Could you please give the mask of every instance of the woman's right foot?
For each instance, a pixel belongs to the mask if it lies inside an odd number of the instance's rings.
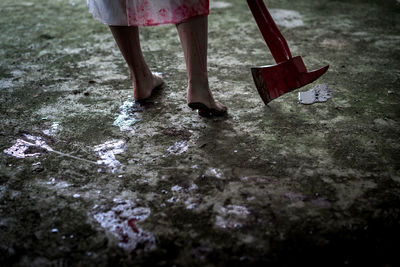
[[[188,95],[187,102],[189,107],[193,110],[198,110],[198,114],[205,117],[216,116],[224,116],[227,112],[227,107],[219,102],[214,100],[211,92],[207,86],[206,90],[203,89],[199,91],[192,89],[188,89]]]

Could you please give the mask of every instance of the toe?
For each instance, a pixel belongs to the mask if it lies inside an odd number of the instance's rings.
[[[224,105],[217,101],[216,102],[216,109],[222,112],[226,112],[228,108],[226,108],[228,107]]]
[[[162,73],[153,73],[154,83],[155,87],[157,87],[163,84],[164,82],[163,78],[161,74]]]

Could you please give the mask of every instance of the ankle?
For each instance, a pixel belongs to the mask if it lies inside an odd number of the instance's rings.
[[[195,91],[208,92],[209,90],[209,83],[207,79],[197,80],[193,80],[193,79],[188,81],[188,91]]]
[[[151,71],[148,67],[146,67],[138,68],[140,67],[134,68],[130,66],[129,68],[130,72],[131,80],[143,80],[141,79],[148,80],[154,77]]]
[[[203,87],[195,89],[196,88],[188,88],[187,97],[187,101],[188,103],[195,102],[200,102],[209,106],[213,104],[214,102],[214,100],[211,92],[207,86],[207,88]]]
[[[154,80],[154,78],[151,72],[149,73],[140,73],[142,74],[136,73],[132,73],[131,71],[131,79],[132,83],[135,87],[137,86],[141,87],[140,86],[150,83]]]

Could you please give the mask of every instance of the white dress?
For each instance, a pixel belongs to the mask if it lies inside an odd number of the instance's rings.
[[[89,11],[93,16],[95,18],[108,25],[121,26],[150,26],[169,23],[176,24],[195,16],[203,16],[209,14],[209,0],[87,0]]]

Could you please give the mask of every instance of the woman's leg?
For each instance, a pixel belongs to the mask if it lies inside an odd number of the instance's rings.
[[[182,23],[177,24],[177,28],[181,42],[185,57],[188,76],[188,89],[187,102],[190,106],[191,103],[200,103],[215,111],[213,115],[218,115],[226,112],[227,108],[220,103],[215,101],[209,88],[207,68],[207,47],[208,23],[207,16],[197,16],[199,17],[194,17]],[[196,107],[201,112],[202,110],[201,105]]]
[[[132,82],[134,90],[134,96],[135,100],[140,100],[148,98],[151,94],[152,90],[163,83],[163,81],[160,77],[153,75],[145,61],[143,54],[141,50],[139,36],[139,31],[137,26],[110,26],[111,31],[118,46],[129,68]]]

